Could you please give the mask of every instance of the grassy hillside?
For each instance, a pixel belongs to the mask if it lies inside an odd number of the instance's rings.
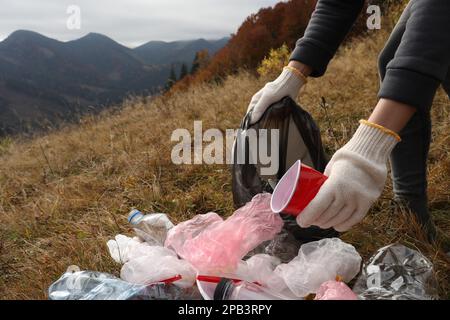
[[[69,265],[75,264],[84,269],[103,271],[118,274],[120,267],[109,258],[105,242],[119,233],[132,234],[126,222],[126,215],[132,206],[148,212],[167,212],[176,223],[198,214],[214,211],[225,216],[233,212],[229,170],[226,166],[175,166],[170,163],[171,144],[170,139],[172,131],[177,128],[186,128],[193,131],[193,120],[204,120],[203,128],[237,128],[251,97],[268,79],[257,79],[252,75],[242,72],[228,78],[221,86],[199,85],[182,92],[150,101],[138,98],[127,102],[122,112],[84,120],[78,125],[29,141],[4,140],[0,146],[0,298],[17,299],[45,299],[47,287],[63,273]],[[376,58],[386,36],[379,32],[363,40],[355,41],[351,47],[344,48],[333,62],[326,76],[319,80],[313,80],[308,84],[299,101],[317,120],[323,132],[323,139],[330,153],[348,140],[356,128],[358,119],[366,117],[376,102],[378,79],[376,72]],[[434,262],[441,296],[448,299],[450,290],[450,264],[440,247],[426,244],[417,228],[402,212],[393,212],[390,206],[391,188],[389,184],[383,197],[362,224],[342,237],[354,245],[366,259],[378,248],[397,241],[421,250]],[[440,90],[433,109],[433,141],[429,167],[431,208],[437,224],[443,234],[450,234],[450,136],[448,130],[450,123],[448,98]],[[327,102],[327,107],[321,106],[322,96]]]

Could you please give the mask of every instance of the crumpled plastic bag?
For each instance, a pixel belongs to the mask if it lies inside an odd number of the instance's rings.
[[[129,261],[122,267],[120,275],[122,279],[130,283],[139,284],[151,284],[159,282],[172,283],[181,288],[190,288],[195,284],[196,278],[196,272],[188,262],[172,256],[146,255]],[[175,280],[179,277],[182,277],[178,280]]]
[[[272,256],[264,254],[258,254],[245,261],[245,269],[246,275],[243,279],[249,282],[253,282],[258,283],[264,286],[268,285],[267,284],[267,280],[272,276],[275,269],[281,262],[279,258]]]
[[[281,262],[279,258],[265,254],[257,254],[245,261],[240,262],[237,269],[235,273],[235,277],[230,277],[232,278],[241,280],[249,282],[257,283],[261,285],[266,286],[268,279],[272,276],[275,269]]]
[[[131,260],[145,255],[172,256],[176,257],[176,253],[166,248],[159,246],[153,246],[146,242],[143,242],[139,237],[132,238],[122,235],[117,235],[114,240],[107,241],[107,245],[111,256],[117,263],[124,264]]]
[[[166,243],[166,247],[173,248],[179,256],[188,261],[199,271],[214,271],[225,272],[235,270],[239,262],[247,253],[255,248],[261,243],[272,239],[281,231],[283,224],[282,218],[278,214],[274,214],[270,207],[271,194],[260,194],[255,196],[251,202],[239,209],[227,220],[221,221],[213,214],[203,218],[195,217],[194,221],[207,221],[206,228],[204,222],[200,228],[196,228],[197,223],[188,222],[177,226],[170,230]],[[177,238],[180,234],[184,242]]]
[[[133,227],[135,232],[138,237],[142,239],[146,242],[152,245],[158,245],[163,246],[167,236],[169,230],[174,227],[174,225],[166,214],[161,213],[145,214],[145,215],[138,210],[134,210],[130,212],[128,220]]]
[[[216,223],[220,223],[224,221],[218,214],[211,212],[210,213],[199,215],[197,215],[191,219],[183,222],[179,224],[173,228],[169,231],[165,243],[165,247],[173,249],[176,253],[182,252],[186,242],[196,237],[207,228],[211,226]]]
[[[358,295],[360,299],[367,300],[429,300],[437,298],[436,285],[433,275],[433,265],[428,259],[419,252],[399,244],[393,244],[380,249],[372,258],[364,268],[353,289]]]
[[[124,264],[121,271],[121,278],[126,281],[131,283],[144,285],[160,282],[166,282],[170,280],[176,285],[183,288],[188,288],[193,286],[195,282],[196,272],[192,266],[186,261],[179,259],[174,251],[164,247],[158,246],[152,246],[145,242],[141,242],[135,238],[131,238],[121,235],[117,235],[115,240],[111,240],[107,243],[111,256],[116,262]]]
[[[275,269],[281,262],[277,257],[272,256],[264,254],[257,254],[246,260],[241,260],[233,271],[229,272],[200,272],[200,276],[208,276],[219,280],[223,278],[245,281],[251,283],[257,283],[265,286],[268,277],[272,276]]]
[[[304,297],[310,294],[317,293],[321,285],[327,281],[334,280],[338,276],[348,283],[359,273],[361,265],[362,258],[353,246],[344,242],[337,238],[331,238],[305,244],[301,246],[298,256],[287,264],[281,264],[275,269],[274,274],[268,281],[270,286],[275,290],[282,290],[287,287],[298,297]],[[281,279],[285,281],[278,281]]]
[[[358,300],[358,297],[356,295],[345,283],[337,281],[328,281],[321,285],[321,286],[318,290],[316,296],[314,300]]]

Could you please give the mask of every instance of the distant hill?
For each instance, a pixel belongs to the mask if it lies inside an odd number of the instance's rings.
[[[161,65],[173,63],[185,63],[190,66],[195,57],[195,53],[201,50],[207,49],[212,56],[229,42],[229,38],[227,37],[217,40],[209,40],[201,39],[190,41],[177,41],[173,42],[151,41],[134,49],[134,52],[147,63]]]
[[[217,46],[224,45],[226,41],[211,42],[200,40],[177,42],[178,45],[163,46],[159,49],[149,43],[136,49],[130,49],[101,34],[91,33],[77,40],[66,42],[61,42],[30,31],[19,30],[13,33],[0,44],[0,135],[31,132],[53,126],[62,121],[72,120],[88,111],[96,112],[109,105],[119,103],[129,94],[149,94],[157,92],[167,82],[171,63],[191,62],[196,51],[205,49],[217,51]]]

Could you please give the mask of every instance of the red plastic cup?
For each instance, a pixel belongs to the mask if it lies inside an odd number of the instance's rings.
[[[283,213],[297,217],[315,197],[324,183],[328,179],[326,176],[310,167],[303,164],[299,160],[287,171],[274,190],[271,200],[271,208],[274,213]]]

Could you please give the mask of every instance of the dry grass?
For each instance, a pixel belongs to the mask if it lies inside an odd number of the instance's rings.
[[[47,287],[63,273],[68,265],[76,264],[85,269],[116,273],[120,269],[109,257],[105,242],[119,233],[131,233],[125,217],[132,206],[150,212],[167,212],[174,221],[181,221],[199,213],[215,211],[226,216],[233,212],[229,171],[226,166],[175,166],[170,163],[171,133],[175,128],[186,128],[193,131],[193,120],[203,120],[203,128],[237,128],[250,98],[264,83],[265,79],[257,79],[244,72],[226,80],[221,86],[201,85],[165,98],[161,97],[151,101],[137,98],[126,103],[122,112],[84,121],[78,125],[29,141],[3,141],[0,146],[0,298],[13,299],[45,299]],[[376,70],[376,57],[385,37],[380,32],[343,50],[330,67],[328,74],[320,80],[312,80],[299,100],[319,122],[327,148],[331,152],[348,139],[356,128],[358,119],[366,117],[375,104],[378,81]],[[449,261],[439,247],[426,244],[419,232],[404,215],[394,214],[390,208],[391,191],[389,186],[383,198],[364,222],[345,236],[345,240],[355,245],[366,259],[377,249],[392,242],[398,241],[421,250],[435,263],[441,297],[448,298],[450,290]],[[431,207],[438,226],[447,236],[450,231],[450,185],[449,102],[443,92],[439,92],[433,111],[434,128],[429,170]],[[326,99],[327,107],[321,106],[322,97]]]

